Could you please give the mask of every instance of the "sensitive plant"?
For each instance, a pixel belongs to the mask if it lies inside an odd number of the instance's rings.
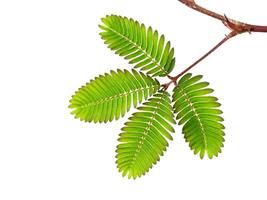
[[[116,164],[122,175],[132,178],[140,177],[146,173],[160,160],[173,137],[175,126],[180,125],[186,142],[195,154],[199,154],[201,159],[206,155],[210,159],[217,155],[221,152],[224,141],[224,129],[222,113],[218,99],[212,95],[213,91],[208,82],[204,80],[202,75],[193,75],[187,72],[229,39],[246,32],[267,32],[267,27],[248,24],[234,20],[201,7],[192,0],[178,0],[191,8],[217,19],[221,21],[231,31],[222,40],[209,51],[191,65],[175,76],[170,75],[175,66],[175,52],[169,41],[156,30],[130,18],[113,15],[106,16],[102,20],[100,36],[108,47],[118,55],[129,61],[133,69],[116,69],[99,76],[87,83],[75,92],[70,101],[70,107],[74,116],[85,122],[105,123],[117,120],[136,107],[136,111],[130,116],[121,129],[118,139],[119,143],[116,150]],[[166,77],[171,81],[161,84],[157,77]],[[167,90],[173,83],[174,87],[170,94]]]

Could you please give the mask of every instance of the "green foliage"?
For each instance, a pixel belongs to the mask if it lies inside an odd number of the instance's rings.
[[[147,30],[144,24],[140,24],[140,23],[132,19],[125,18],[116,15],[112,15],[102,19],[104,24],[99,27],[104,31],[100,33],[102,38],[108,46],[109,48],[113,50],[118,54],[128,60],[130,64],[135,64],[134,68],[139,68],[144,71],[153,76],[166,76],[172,71],[175,64],[174,50],[171,46],[170,42],[165,43],[165,39],[164,35],[159,36],[158,32],[153,30],[150,26]]]
[[[76,118],[79,118],[83,121],[92,122],[90,121],[99,122],[105,122],[112,121],[114,118],[119,120],[120,116],[124,117],[125,113],[129,111],[132,105],[135,107],[145,99],[146,99],[153,94],[158,90],[160,86],[158,81],[140,72],[140,73],[132,69],[132,73],[126,70],[117,70],[117,72],[111,70],[110,74],[101,75],[88,83],[77,91],[70,101],[70,108],[74,109],[72,112]]]
[[[206,151],[209,158],[216,156],[221,152],[221,147],[223,147],[224,137],[223,139],[224,133],[223,131],[224,127],[221,123],[223,120],[223,118],[219,116],[223,112],[217,108],[221,105],[217,102],[218,98],[211,96],[206,96],[214,91],[206,86],[210,84],[206,82],[199,82],[202,77],[201,75],[192,77],[192,74],[185,74],[180,80],[177,85],[174,89],[173,99],[174,103],[174,112],[178,113],[176,119],[179,120],[179,125],[183,124],[183,133],[186,140],[195,154],[200,153],[200,157],[203,158]]]
[[[174,128],[170,125],[175,123],[173,116],[172,108],[171,103],[168,92],[159,92],[151,98],[140,107],[137,107],[139,111],[133,114],[125,124],[120,135],[119,141],[121,142],[117,147],[116,153],[117,165],[119,169],[123,174],[123,176],[128,175],[129,178],[135,178],[144,174],[149,171],[153,164],[160,160],[160,156],[162,156],[168,145],[167,139],[172,140],[172,135],[171,137],[170,132],[174,132]]]
[[[103,23],[100,27],[103,31],[100,35],[110,49],[114,50],[118,54],[128,60],[130,64],[135,64],[134,67],[146,72],[146,74],[132,70],[132,72],[125,70],[112,71],[108,74],[101,75],[80,88],[72,97],[70,101],[70,107],[73,115],[83,121],[90,122],[105,122],[116,120],[125,115],[129,110],[146,100],[128,120],[123,127],[118,140],[120,142],[116,151],[116,159],[117,166],[122,175],[131,178],[135,178],[140,177],[146,173],[158,162],[168,146],[168,141],[173,139],[171,133],[175,133],[172,125],[175,124],[174,113],[179,125],[183,125],[182,131],[187,142],[195,154],[199,153],[202,159],[207,152],[208,157],[218,156],[223,146],[224,138],[223,126],[222,124],[223,118],[219,115],[223,113],[218,108],[220,105],[217,98],[208,95],[214,91],[206,86],[210,84],[206,82],[200,82],[202,76],[192,76],[192,74],[187,74],[183,76],[173,90],[173,104],[166,89],[172,82],[163,85],[162,90],[159,82],[150,76],[167,76],[173,69],[175,64],[174,51],[169,42],[166,43],[164,35],[159,36],[158,32],[149,27],[148,30],[145,25],[131,19],[118,16],[112,15],[102,19]],[[175,79],[168,76],[174,83]]]

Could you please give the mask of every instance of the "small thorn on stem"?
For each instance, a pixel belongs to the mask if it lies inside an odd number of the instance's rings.
[[[223,14],[224,20],[222,22],[228,29],[232,30],[232,27],[230,25],[231,23],[229,19],[226,15],[225,13],[224,16]]]
[[[222,15],[215,12],[207,9],[199,5],[194,1],[196,0],[178,0],[178,1],[195,10],[206,15],[221,21],[227,27],[232,31],[236,31],[238,35],[239,34],[246,32],[250,33],[251,32],[267,32],[267,26],[257,25],[245,23],[226,17],[226,15]]]
[[[249,32],[250,34],[251,30],[251,27],[247,24],[245,24],[241,22],[233,20],[229,18],[224,14],[224,20],[222,20],[222,22],[227,28],[231,30],[233,34],[229,36],[232,37],[236,35],[239,34],[246,32]]]

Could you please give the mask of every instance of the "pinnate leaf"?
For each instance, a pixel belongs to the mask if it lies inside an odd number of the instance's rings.
[[[170,133],[174,133],[174,129],[171,124],[175,123],[173,116],[172,108],[171,103],[169,96],[167,92],[160,91],[138,108],[138,112],[134,113],[128,120],[125,125],[122,129],[122,133],[120,133],[119,142],[121,143],[117,146],[116,155],[117,160],[116,162],[119,170],[124,176],[128,174],[128,178],[134,178],[139,177],[143,175],[148,172],[150,168],[160,160],[160,156],[162,156],[168,145],[167,140],[172,140],[172,137]]]
[[[113,15],[104,17],[102,20],[103,24],[99,26],[103,31],[100,34],[102,38],[111,50],[128,60],[130,64],[134,64],[134,68],[139,68],[149,74],[153,76],[166,76],[173,70],[175,63],[174,52],[174,48],[171,48],[170,42],[166,42],[164,35],[159,35],[157,31],[153,30],[151,27],[147,28],[144,24],[141,24],[135,20],[124,17]]]
[[[221,116],[222,112],[218,107],[221,105],[216,97],[209,95],[214,91],[206,86],[210,84],[207,82],[200,82],[203,76],[193,76],[190,73],[183,76],[179,81],[173,92],[174,112],[177,113],[176,118],[179,122],[179,125],[183,125],[182,131],[184,135],[185,139],[189,144],[190,148],[194,151],[195,154],[199,153],[202,159],[207,152],[208,157],[211,158],[218,155],[221,151],[221,147],[223,147],[224,137],[224,127],[222,123],[223,119]]]
[[[126,112],[128,112],[132,106],[135,107],[144,100],[145,100],[152,95],[159,89],[160,85],[158,81],[154,79],[147,75],[144,75],[141,71],[140,73],[134,70],[130,73],[129,71],[125,70],[123,71],[118,69],[117,72],[112,71],[108,74],[101,75],[88,83],[84,86],[79,89],[72,97],[69,108],[73,109],[72,114],[77,118],[83,121],[90,122],[106,122],[114,120],[124,116]]]

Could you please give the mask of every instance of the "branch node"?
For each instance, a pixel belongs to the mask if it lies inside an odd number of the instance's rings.
[[[267,26],[262,26],[245,23],[238,21],[232,19],[227,17],[226,15],[221,15],[217,13],[200,6],[194,1],[196,0],[177,0],[189,7],[199,12],[214,18],[218,20],[222,21],[223,24],[232,31],[238,32],[236,33],[239,34],[247,32],[249,33],[252,32],[267,32]]]

